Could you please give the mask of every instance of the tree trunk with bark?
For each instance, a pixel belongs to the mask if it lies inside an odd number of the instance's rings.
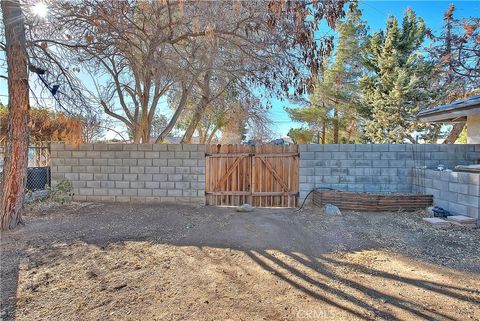
[[[192,140],[193,135],[202,117],[210,102],[210,97],[211,93],[210,86],[210,82],[212,74],[212,70],[208,70],[205,74],[203,79],[202,88],[202,95],[196,109],[193,117],[182,139],[181,143],[190,144]]]
[[[465,123],[455,123],[452,128],[448,136],[444,141],[443,144],[454,144],[460,135],[465,125]]]
[[[3,177],[1,214],[1,230],[14,229],[18,224],[23,222],[22,218],[23,212],[23,202],[28,162],[29,126],[29,91],[27,66],[28,62],[26,49],[25,30],[23,15],[19,2],[15,0],[2,0],[1,5],[3,13],[3,21],[5,29],[6,49],[8,72],[9,111],[7,141]]]
[[[323,145],[326,144],[326,126],[325,119],[322,124],[322,131],[321,142]]]
[[[334,144],[338,144],[339,140],[339,124],[338,115],[337,102],[335,102],[334,110],[333,125],[333,142]]]
[[[213,139],[215,136],[215,135],[219,128],[218,126],[215,126],[208,137],[208,138],[206,142],[207,144],[211,144]]]
[[[209,99],[204,96],[202,96],[201,100],[197,107],[193,117],[190,123],[187,128],[183,137],[181,143],[186,144],[191,144],[193,135],[201,119],[208,104],[208,100]]]
[[[193,84],[193,79],[192,81],[188,87],[187,87],[185,83],[182,84],[182,92],[180,101],[176,110],[171,119],[164,130],[162,132],[157,138],[155,142],[156,144],[160,144],[165,140],[167,136],[171,131],[174,127],[177,121],[186,105],[188,97],[191,91]]]
[[[326,142],[326,127],[327,117],[322,117],[322,126],[321,131],[322,129],[321,143],[324,145]],[[325,110],[326,108],[324,103],[322,100],[322,107],[325,112]]]

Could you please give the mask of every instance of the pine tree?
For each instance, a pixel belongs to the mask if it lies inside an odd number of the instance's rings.
[[[323,144],[327,143],[327,127],[330,127],[331,122],[324,104],[321,104],[321,100],[318,95],[318,85],[315,85],[313,93],[308,97],[308,101],[301,102],[306,106],[299,108],[284,108],[292,120],[306,124],[308,129],[312,135],[312,141],[319,144]]]
[[[364,48],[367,31],[366,23],[361,19],[361,12],[358,8],[357,3],[353,1],[346,16],[337,26],[338,38],[333,56],[324,61],[323,68],[314,83],[314,89],[308,98],[307,107],[286,110],[294,120],[307,123],[317,143],[352,143],[358,141],[358,127],[359,115],[358,110],[360,98],[358,83],[363,73],[362,52]]]
[[[369,72],[361,79],[361,86],[364,97],[366,122],[365,135],[368,140],[375,143],[402,143],[408,140],[415,142],[415,138],[411,135],[416,129],[417,124],[413,119],[414,115],[429,101],[428,82],[428,76],[431,71],[431,66],[419,52],[425,36],[426,30],[422,17],[417,17],[410,8],[405,11],[401,26],[395,17],[390,17],[387,23],[386,30],[375,33],[369,40],[365,52],[365,63]]]
[[[305,128],[291,128],[288,133],[287,136],[291,137],[295,144],[308,144],[312,142],[313,138],[313,134],[309,129]]]

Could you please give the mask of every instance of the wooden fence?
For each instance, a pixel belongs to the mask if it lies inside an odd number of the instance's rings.
[[[206,145],[206,205],[227,206],[236,206],[248,203],[256,207],[297,207],[299,188],[299,154],[297,145],[282,146],[268,145],[257,146],[239,145]]]

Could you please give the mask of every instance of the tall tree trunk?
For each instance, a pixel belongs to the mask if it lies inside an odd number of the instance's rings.
[[[183,137],[181,142],[190,144],[194,133],[210,101],[210,82],[212,73],[209,69],[205,74],[203,79],[202,90],[202,96],[199,103],[196,108],[195,113]]]
[[[193,84],[194,80],[192,80],[192,81],[188,87],[184,84],[182,84],[182,93],[181,98],[176,110],[171,119],[164,130],[162,132],[157,138],[155,142],[157,144],[162,143],[174,127],[177,121],[186,105],[187,101],[187,99],[191,91]]]
[[[462,131],[465,126],[465,123],[455,123],[452,128],[452,129],[447,137],[444,141],[443,144],[454,144],[455,142],[458,138]]]
[[[139,144],[141,141],[141,132],[140,127],[136,122],[133,126],[133,128],[131,128],[132,132],[133,143],[135,144]]]
[[[452,19],[447,17],[446,28],[447,29],[446,36],[446,51],[445,56],[447,56],[448,68],[447,80],[445,86],[449,86],[453,81],[453,60],[451,54],[452,53],[451,44],[452,37],[451,35],[452,23]],[[454,144],[458,138],[462,131],[466,123],[455,123],[452,128],[452,129],[447,137],[442,144]],[[449,10],[451,10],[451,6]]]
[[[322,129],[321,127],[322,133],[322,138],[321,138],[323,146],[326,142],[326,128],[327,118],[325,115],[322,120]],[[325,110],[326,108],[324,103],[322,100],[322,107],[325,113],[326,113]]]
[[[337,103],[335,102],[334,110],[333,125],[333,142],[334,144],[338,144],[339,138],[339,125],[338,116]]]
[[[347,132],[348,136],[347,137],[347,143],[350,144],[354,143],[352,137],[354,137],[354,133],[356,128],[356,120],[351,120],[351,122],[349,128]]]
[[[196,110],[192,119],[186,130],[181,142],[182,143],[186,144],[190,144],[194,133],[208,104],[208,98],[204,97],[202,97],[200,102],[196,109]]]
[[[26,49],[25,31],[23,14],[18,0],[2,0],[1,5],[3,13],[3,21],[5,29],[6,49],[8,72],[8,80],[9,108],[7,142],[3,177],[1,215],[1,230],[13,229],[22,222],[23,208],[23,200],[28,162],[29,126],[29,90],[27,65],[28,61]]]
[[[200,127],[198,130],[199,143],[202,144],[204,144],[205,140],[205,137],[206,133],[205,135],[203,131]]]
[[[151,120],[147,113],[148,107],[148,98],[147,96],[142,102],[141,125],[140,124],[142,141],[143,144],[147,144],[150,142],[151,124]]]
[[[207,144],[211,144],[212,141],[215,136],[215,135],[219,128],[217,127],[219,126],[215,126],[214,128],[208,137],[207,142]]]
[[[326,142],[326,124],[325,119],[322,124],[322,144],[324,145]]]
[[[150,134],[151,124],[147,121],[149,120],[145,120],[145,122],[142,122],[142,142],[143,144],[147,144],[150,143]]]

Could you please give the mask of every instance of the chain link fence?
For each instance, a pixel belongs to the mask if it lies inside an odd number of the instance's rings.
[[[51,181],[50,168],[50,147],[48,143],[44,143],[29,147],[28,154],[28,164],[27,175],[26,190],[31,191],[42,190],[49,186]],[[4,162],[6,150],[6,146],[0,146],[0,187],[3,186],[3,180]],[[0,189],[0,194],[2,193],[2,189]]]

